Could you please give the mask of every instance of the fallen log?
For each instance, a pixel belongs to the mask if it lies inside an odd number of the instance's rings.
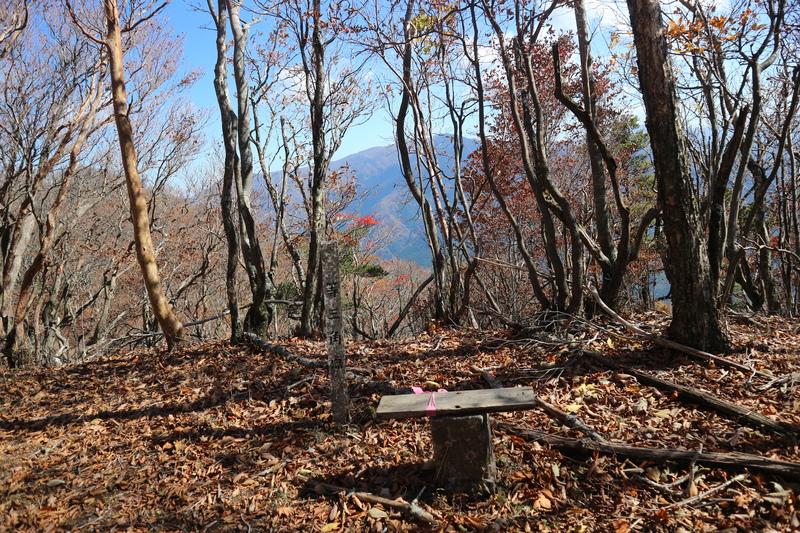
[[[413,518],[427,523],[435,527],[438,523],[432,514],[421,507],[414,501],[410,503],[403,501],[393,500],[365,492],[358,492],[350,489],[329,484],[296,473],[295,479],[301,483],[317,491],[322,491],[331,494],[335,494],[343,492],[349,496],[355,496],[359,501],[382,505],[387,508],[391,508],[402,512]]]
[[[702,452],[679,449],[666,449],[643,447],[593,440],[568,438],[493,420],[493,427],[508,431],[528,441],[535,441],[545,443],[557,448],[615,455],[641,461],[646,460],[660,462],[669,461],[690,463],[695,460],[699,463],[726,468],[745,469],[800,481],[800,463],[771,459],[750,454],[735,452],[722,453],[718,452]]]
[[[598,304],[612,319],[632,332],[639,336],[638,341],[646,340],[667,348],[673,349],[704,360],[712,361],[721,365],[737,369],[744,372],[772,380],[774,376],[736,362],[729,359],[711,354],[649,333],[643,330],[634,324],[624,319],[604,303],[594,286],[590,285],[588,289]]]
[[[698,404],[709,408],[719,413],[744,422],[757,429],[767,430],[782,435],[791,437],[797,433],[799,428],[787,424],[783,424],[773,419],[745,407],[728,402],[695,388],[674,383],[635,369],[619,362],[608,358],[598,353],[584,350],[584,354],[612,370],[621,369],[626,373],[636,378],[639,382],[658,387],[659,389],[677,392],[679,396]]]
[[[249,332],[245,332],[245,336],[256,346],[264,350],[270,351],[282,357],[289,362],[294,362],[306,368],[319,369],[328,369],[328,364],[327,358],[323,359],[311,359],[298,356],[283,346],[265,341],[254,334]],[[346,376],[361,384],[379,391],[385,394],[407,394],[412,392],[411,388],[405,387],[397,388],[390,384],[380,381],[371,380],[355,372],[370,373],[365,369],[348,368]]]
[[[250,332],[245,332],[244,335],[255,345],[260,348],[274,353],[283,357],[290,362],[295,362],[307,368],[328,368],[328,363],[327,358],[323,360],[314,360],[298,356],[294,354],[284,347],[277,344],[267,342]]]

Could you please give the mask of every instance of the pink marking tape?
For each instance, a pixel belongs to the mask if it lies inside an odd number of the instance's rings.
[[[443,393],[448,392],[444,389],[439,389],[438,391],[428,393],[431,395],[426,407],[426,416],[431,417],[436,416],[435,393]],[[412,387],[412,391],[416,394],[424,394],[426,393],[422,388],[418,387]]]

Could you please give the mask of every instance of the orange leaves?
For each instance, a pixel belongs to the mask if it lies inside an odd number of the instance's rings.
[[[292,515],[294,511],[293,512],[293,508],[286,506],[280,506],[275,509],[275,512],[277,516],[282,517],[288,517]]]
[[[725,30],[731,21],[725,16],[717,16],[715,17],[711,17],[708,22],[709,26],[719,30]]]
[[[470,516],[472,515],[468,515],[464,517],[464,523],[476,529],[481,530],[485,528],[486,526],[485,522],[478,517]]]
[[[519,482],[533,480],[534,478],[534,473],[527,471],[517,471],[509,476],[511,480]]]
[[[724,43],[737,41],[741,39],[745,41],[754,38],[752,34],[768,27],[761,19],[761,15],[748,8],[739,13],[719,14],[706,14],[701,11],[697,11],[692,14],[692,20],[687,19],[678,9],[673,13],[678,16],[668,22],[665,33],[675,52],[679,54],[702,54],[710,51],[721,52]]]

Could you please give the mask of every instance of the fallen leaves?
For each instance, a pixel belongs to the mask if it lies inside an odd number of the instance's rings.
[[[664,486],[682,477],[688,465],[634,464],[608,456],[564,455],[548,446],[496,432],[494,441],[500,475],[497,495],[486,500],[440,493],[430,486],[436,470],[429,463],[431,448],[426,420],[378,423],[372,418],[380,393],[351,381],[354,425],[342,430],[327,423],[328,395],[325,374],[286,363],[281,357],[246,346],[233,347],[220,343],[189,346],[158,357],[146,350],[49,370],[22,369],[0,375],[0,531],[92,530],[97,531],[419,531],[423,526],[399,512],[351,497],[305,488],[292,480],[298,474],[391,499],[412,500],[426,487],[423,505],[441,515],[440,531],[525,531],[547,526],[556,531],[625,531],[658,528],[666,530],[724,528],[789,530],[797,520],[795,484],[754,476],[725,488],[697,506],[651,512],[729,481],[733,476],[723,471],[705,469],[695,485],[683,484],[674,498],[635,481],[635,471]],[[469,332],[439,332],[436,339],[353,344],[349,350],[352,363],[401,388],[424,384],[454,390],[487,386],[471,367],[489,368],[506,385],[533,385],[541,398],[580,419],[609,440],[637,445],[746,452],[798,462],[800,453],[792,444],[685,403],[680,398],[640,384],[632,376],[600,368],[583,359],[556,374],[550,371],[563,361],[562,351]],[[642,354],[631,352],[628,357],[687,385],[700,385],[729,400],[792,423],[800,423],[800,409],[794,381],[760,392],[750,387],[747,376],[685,361],[669,367],[640,360]],[[584,435],[534,410],[502,415],[503,420],[583,439]],[[798,370],[797,352],[775,347],[759,356],[765,368],[778,376]],[[290,350],[311,358],[324,353],[323,343],[296,341]],[[614,340],[613,350],[624,350],[624,340]],[[797,343],[793,336],[781,336],[779,342]],[[774,342],[763,336],[758,343]]]
[[[368,512],[368,515],[373,518],[388,518],[389,515],[384,511],[383,510],[376,507],[372,507]]]
[[[548,490],[544,488],[538,495],[533,503],[533,508],[536,510],[549,510],[554,506],[552,501],[554,498],[553,494]]]

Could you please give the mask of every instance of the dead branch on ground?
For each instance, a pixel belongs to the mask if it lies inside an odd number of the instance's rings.
[[[647,340],[655,343],[661,346],[679,351],[695,357],[709,361],[713,361],[724,366],[735,368],[743,372],[763,377],[771,380],[774,376],[770,375],[734,361],[705,352],[649,333],[632,323],[624,319],[604,303],[594,286],[590,285],[588,289],[598,304],[612,319],[640,337],[638,340]]]
[[[740,420],[757,429],[768,430],[786,436],[792,436],[798,432],[798,427],[783,424],[752,410],[726,401],[692,387],[681,385],[661,379],[623,364],[592,351],[584,351],[584,353],[604,366],[612,370],[621,369],[641,382],[665,390],[677,392],[679,396],[709,408],[721,414]]]
[[[592,439],[602,441],[606,439],[591,428],[585,425],[580,418],[573,414],[564,412],[553,405],[543,400],[537,395],[534,402],[545,411],[550,416],[556,419],[566,426],[577,430],[583,433]],[[505,387],[492,374],[485,370],[473,365],[470,369],[474,372],[480,373],[484,379],[489,383],[491,388],[497,389]]]
[[[307,368],[317,369],[328,368],[327,356],[325,359],[312,359],[301,357],[293,353],[283,346],[265,341],[254,334],[245,331],[245,337],[249,339],[254,345],[264,350],[270,351],[282,357],[289,362],[294,362]],[[410,388],[398,388],[386,382],[371,380],[361,374],[371,374],[369,370],[354,368],[347,368],[347,372],[346,377],[366,386],[374,389],[386,394],[404,394],[413,392]]]
[[[696,458],[697,462],[724,468],[746,469],[800,481],[800,463],[767,458],[745,453],[735,452],[724,453],[718,452],[701,452],[679,449],[661,449],[614,443],[564,437],[514,425],[504,422],[494,421],[494,426],[510,432],[528,441],[535,441],[545,443],[560,449],[569,449],[588,452],[592,451],[642,461],[646,460],[663,462],[668,461],[691,463]]]
[[[295,355],[283,346],[265,341],[254,334],[249,332],[245,332],[245,337],[249,339],[254,345],[264,350],[270,351],[282,357],[287,361],[291,362],[295,362],[307,368],[328,368],[328,363],[327,359],[323,360],[313,360]]]

